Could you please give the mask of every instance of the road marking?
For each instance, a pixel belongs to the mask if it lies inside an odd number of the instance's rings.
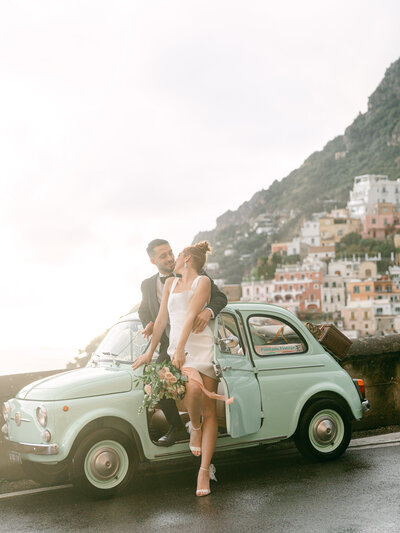
[[[28,495],[38,493],[50,491],[60,490],[66,488],[70,488],[72,487],[71,483],[66,485],[62,485],[49,487],[45,487],[34,489],[25,490],[16,492],[1,494],[0,495],[0,499],[12,498],[12,497]]]
[[[400,446],[400,442],[389,442],[385,443],[381,443],[366,445],[360,445],[352,446],[348,448],[348,451],[365,449],[369,449],[387,447]]]

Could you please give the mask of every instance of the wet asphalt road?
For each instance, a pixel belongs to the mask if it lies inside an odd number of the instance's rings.
[[[314,464],[308,462],[293,450],[270,453],[263,447],[216,458],[218,483],[212,485],[213,494],[205,498],[195,498],[195,460],[172,468],[159,467],[143,473],[137,478],[131,490],[121,497],[111,500],[94,502],[86,499],[71,488],[4,499],[0,500],[0,532],[97,532],[213,532],[322,532],[337,533],[382,532],[400,532],[400,445],[391,446],[358,448],[349,449],[343,457],[333,462]]]

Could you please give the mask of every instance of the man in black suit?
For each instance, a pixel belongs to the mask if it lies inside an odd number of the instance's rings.
[[[175,258],[168,241],[161,239],[155,239],[149,243],[147,250],[151,263],[157,267],[158,273],[141,283],[142,299],[139,309],[139,316],[144,328],[143,334],[147,339],[152,334],[154,323],[158,314],[164,284],[167,277],[174,276]],[[168,432],[156,442],[162,446],[169,446],[180,440],[187,439],[187,432],[180,418],[174,399],[162,399],[159,403],[170,426]],[[227,298],[217,287],[211,279],[211,295],[209,305],[197,316],[193,328],[194,333],[203,331],[211,318],[215,318],[227,303]],[[161,338],[158,363],[171,360],[167,351],[169,343],[169,323]]]

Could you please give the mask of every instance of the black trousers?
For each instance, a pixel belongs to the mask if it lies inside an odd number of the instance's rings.
[[[183,429],[184,427],[183,423],[181,419],[176,405],[175,400],[163,398],[159,402],[160,407],[164,414],[169,425],[174,427],[178,429]],[[157,360],[157,363],[166,362],[170,362],[170,357],[167,352],[167,346],[160,346],[160,354]]]

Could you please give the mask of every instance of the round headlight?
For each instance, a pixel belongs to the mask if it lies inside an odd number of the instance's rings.
[[[36,416],[39,423],[42,427],[45,427],[47,424],[47,411],[46,407],[42,405],[42,406],[37,407],[36,412]]]
[[[11,412],[11,407],[9,403],[10,402],[4,402],[2,408],[2,414],[5,421],[6,422],[8,421],[10,410]]]

